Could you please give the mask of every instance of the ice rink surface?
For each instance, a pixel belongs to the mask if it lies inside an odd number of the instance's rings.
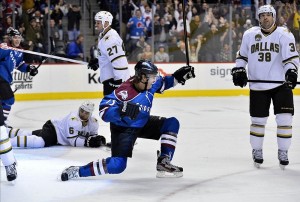
[[[283,171],[278,167],[275,117],[272,112],[267,124],[264,145],[264,163],[260,169],[254,167],[252,161],[249,134],[250,119],[248,111],[249,102],[247,96],[233,97],[166,98],[157,98],[152,109],[152,114],[168,117],[177,117],[181,125],[173,164],[184,167],[184,177],[175,179],[156,179],[156,151],[160,145],[158,141],[138,139],[133,154],[133,158],[128,160],[127,169],[121,174],[86,178],[64,182],[58,181],[57,178],[63,169],[72,165],[84,165],[94,160],[105,158],[111,154],[104,148],[79,148],[59,146],[37,149],[14,149],[18,164],[18,178],[14,186],[6,181],[5,169],[1,164],[1,177],[0,202],[73,202],[130,201],[145,201],[158,202],[162,201],[215,202],[300,202],[300,97],[295,97],[295,110],[292,145],[289,152],[290,165]],[[39,129],[48,119],[67,115],[70,111],[77,110],[83,100],[61,100],[57,101],[46,101],[18,102],[14,105],[10,118],[10,124],[16,128],[31,129]],[[110,139],[108,124],[100,121],[99,133]],[[98,107],[99,100],[93,100]]]

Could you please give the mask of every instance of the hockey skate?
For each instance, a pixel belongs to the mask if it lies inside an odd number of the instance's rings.
[[[286,167],[289,163],[288,156],[288,151],[286,150],[278,150],[278,154],[279,164],[280,167],[283,171],[285,169],[285,165]]]
[[[61,176],[61,180],[63,181],[67,181],[71,179],[75,179],[80,177],[79,174],[79,167],[77,166],[71,166],[67,168],[62,172]]]
[[[254,165],[256,168],[260,168],[260,166],[263,162],[263,156],[262,149],[258,149],[257,151],[257,149],[253,149],[252,151],[252,155],[254,163]]]
[[[13,163],[13,164],[6,166],[5,166],[7,178],[8,181],[13,182],[15,179],[16,181],[17,176],[16,163]]]
[[[158,152],[158,156],[156,170],[157,168],[157,173],[156,177],[159,178],[178,178],[183,176],[183,168],[181,167],[176,166],[172,165],[170,161],[170,157],[168,156],[160,156],[159,150]]]

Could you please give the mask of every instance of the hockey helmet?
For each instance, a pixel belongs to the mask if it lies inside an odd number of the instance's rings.
[[[143,74],[148,78],[149,75],[156,75],[158,74],[158,70],[157,66],[152,63],[151,61],[147,60],[140,60],[135,66],[135,76],[139,77],[140,79],[142,74],[143,76]]]
[[[82,103],[80,107],[80,109],[84,110],[85,111],[90,113],[90,116],[94,110],[94,105],[95,107],[94,103],[93,103],[89,101],[86,101]]]
[[[14,27],[9,27],[6,32],[9,37],[10,40],[12,40],[12,37],[16,36],[20,36],[21,38],[21,33],[16,29],[12,28]]]
[[[272,5],[264,5],[260,7],[259,8],[257,12],[257,16],[259,20],[260,14],[265,13],[272,13],[272,15],[274,19],[275,22],[276,18],[276,11]]]
[[[104,23],[107,21],[109,24],[110,25],[112,24],[113,18],[113,17],[111,13],[107,11],[101,11],[97,13],[94,18],[96,22],[97,21],[101,21],[104,28]]]

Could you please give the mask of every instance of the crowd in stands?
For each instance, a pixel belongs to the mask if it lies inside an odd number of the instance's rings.
[[[0,38],[1,42],[5,42],[9,43],[6,31],[9,27],[13,27],[21,33],[23,39],[21,45],[22,48],[36,52],[49,53],[66,57],[82,60],[83,56],[83,49],[82,45],[83,37],[80,33],[80,24],[81,16],[80,7],[77,5],[68,4],[63,0],[2,0],[1,6],[2,10],[1,15]],[[42,58],[39,56],[25,54],[25,61],[30,63],[35,62],[41,62]],[[67,18],[67,27],[64,29],[62,21],[64,17]]]
[[[277,24],[288,28],[295,36],[297,49],[300,53],[299,43],[300,39],[300,0],[283,0],[279,1],[273,0],[186,0],[186,5],[183,9],[182,1],[176,0],[120,0],[122,11],[119,12],[119,0],[88,0],[95,1],[99,4],[99,10],[106,10],[112,13],[114,17],[112,27],[118,31],[123,39],[129,62],[135,62],[141,59],[149,59],[158,62],[186,62],[186,45],[184,35],[183,11],[185,10],[188,47],[190,62],[233,62],[245,30],[258,25],[256,11],[260,5],[269,4],[273,5],[277,13]],[[0,42],[7,42],[6,30],[10,27],[17,28],[23,36],[22,47],[29,50],[46,53],[50,53],[74,59],[83,60],[83,49],[84,37],[80,32],[80,23],[82,19],[81,8],[77,5],[69,4],[67,0],[2,0],[2,5],[0,32]],[[95,58],[97,53],[96,48],[97,38],[95,44],[91,45],[89,58]],[[29,62],[36,62],[41,61],[42,57],[31,56],[25,59]],[[63,24],[63,18],[67,19],[67,25]]]

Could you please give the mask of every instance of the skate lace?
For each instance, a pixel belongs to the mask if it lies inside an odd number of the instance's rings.
[[[278,152],[278,156],[279,160],[284,161],[288,161],[287,151],[285,151],[279,150]]]
[[[262,159],[263,157],[262,150],[260,149],[258,150],[254,149],[253,151],[253,155],[255,159]]]
[[[168,156],[164,159],[164,163],[172,168],[177,169],[179,169],[179,166],[176,166],[172,164],[171,163],[169,156]]]
[[[72,167],[66,170],[67,175],[68,173],[69,178],[78,178],[79,176],[79,172],[77,168],[76,167]]]
[[[8,175],[15,175],[16,173],[15,162],[14,164],[7,166],[5,166],[7,174]]]

